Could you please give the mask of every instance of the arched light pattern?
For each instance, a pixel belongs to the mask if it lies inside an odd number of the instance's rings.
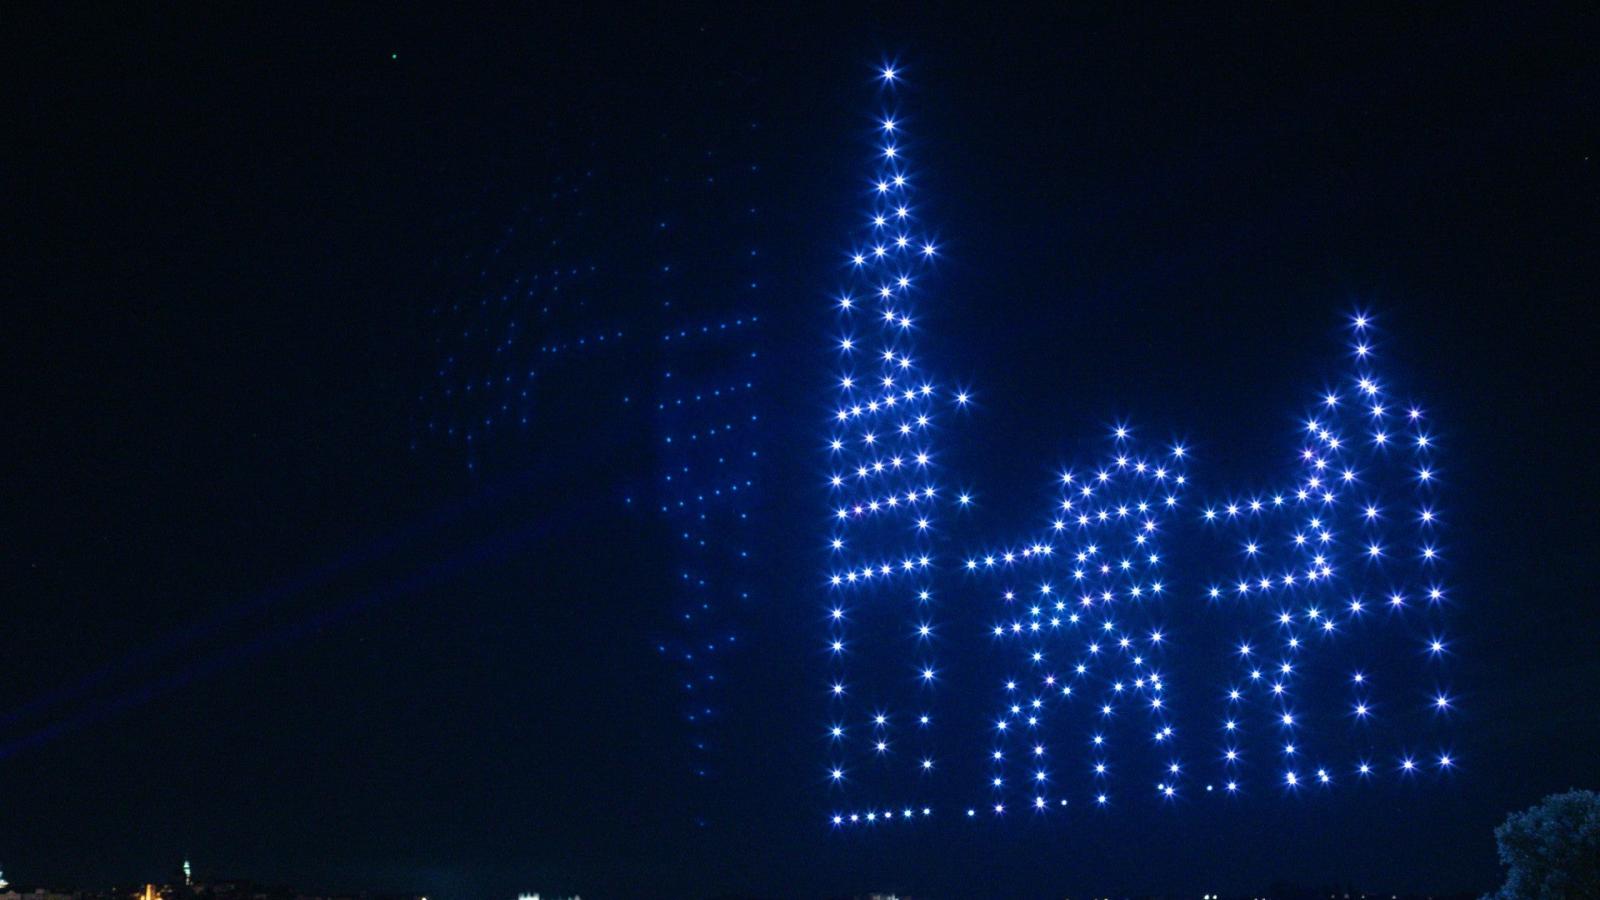
[[[1448,683],[1451,644],[1443,627],[1453,593],[1444,580],[1442,440],[1423,409],[1393,396],[1377,370],[1376,326],[1365,311],[1350,317],[1348,373],[1311,397],[1276,466],[1255,489],[1221,493],[1196,481],[1197,456],[1185,442],[1151,441],[1135,423],[1117,421],[1104,428],[1104,456],[1056,475],[1043,528],[987,539],[967,533],[968,510],[983,503],[982,472],[949,472],[937,440],[990,401],[980,389],[950,381],[925,364],[916,342],[944,251],[922,218],[915,136],[899,109],[878,114],[858,226],[841,255],[842,282],[826,298],[835,322],[828,344],[827,415],[820,435],[827,569],[822,575],[821,772],[839,828],[911,822],[945,813],[952,822],[1097,812],[1139,795],[1178,809],[1197,798],[1306,797],[1399,778],[1440,777],[1461,766],[1445,744],[1430,754],[1397,744],[1388,719],[1447,724],[1460,710]],[[1386,680],[1339,663],[1384,627],[1417,636],[1414,658],[1395,661]],[[1231,674],[1220,684],[1176,684],[1170,671],[1180,653],[1224,660]],[[979,633],[953,633],[940,625],[951,602],[982,603],[993,612]],[[1237,629],[1223,647],[1185,642],[1186,624],[1210,613]],[[854,633],[863,622],[904,615],[900,639],[868,646]],[[964,658],[1002,659],[1010,674],[995,683],[961,681]],[[940,714],[953,692],[986,698],[990,708],[977,722]],[[900,69],[886,66],[877,78],[887,102],[905,85]],[[1335,668],[1337,703],[1311,681]],[[892,683],[867,683],[866,669],[901,672]],[[983,772],[978,783],[946,783],[971,767]],[[1172,565],[1174,558],[1206,560],[1187,572]],[[970,548],[956,556],[936,552],[953,542]],[[1132,771],[1134,758],[1158,761],[1146,771]]]

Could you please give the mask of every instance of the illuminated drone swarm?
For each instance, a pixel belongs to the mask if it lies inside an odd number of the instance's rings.
[[[1160,802],[1325,790],[1383,778],[1444,777],[1458,764],[1447,743],[1413,747],[1410,726],[1443,726],[1456,708],[1447,680],[1450,645],[1438,628],[1451,595],[1441,579],[1436,444],[1421,408],[1393,400],[1374,371],[1369,316],[1352,316],[1352,372],[1315,402],[1293,449],[1295,462],[1260,488],[1214,501],[1198,499],[1186,446],[1143,447],[1125,424],[1109,433],[1110,452],[1097,466],[1060,472],[1047,525],[1035,534],[942,559],[939,528],[974,501],[971,494],[940,479],[931,436],[949,414],[969,408],[969,392],[935,381],[914,350],[919,301],[942,253],[918,218],[902,123],[889,113],[879,120],[867,209],[847,256],[850,287],[829,299],[839,320],[831,351],[838,358],[826,442],[830,567],[826,574],[826,768],[835,827],[860,827],[943,815],[960,819],[1103,808],[1137,791]],[[1171,671],[1179,654],[1203,654],[1223,683],[1179,684]],[[957,635],[940,628],[954,604],[987,604],[989,623]],[[1415,653],[1382,661],[1383,676],[1351,660],[1395,640]],[[1230,635],[1224,647],[1182,643],[1206,615]],[[851,661],[884,662],[898,676],[872,684]],[[954,671],[1005,671],[991,683],[959,683]],[[1414,663],[1428,684],[1418,691],[1400,670]],[[1193,571],[1168,571],[1173,557],[1198,558]],[[879,81],[891,91],[902,75],[885,66]],[[964,771],[982,773],[969,784],[939,783]],[[987,710],[979,717],[960,714],[975,702]]]

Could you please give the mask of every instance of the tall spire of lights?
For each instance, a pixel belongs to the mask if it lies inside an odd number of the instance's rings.
[[[1141,798],[1173,807],[1205,798],[1303,797],[1377,781],[1448,776],[1460,763],[1443,734],[1459,709],[1448,679],[1452,645],[1443,624],[1454,596],[1445,580],[1439,444],[1423,408],[1398,400],[1377,371],[1372,318],[1363,312],[1350,317],[1348,373],[1313,399],[1296,432],[1266,458],[1292,460],[1262,473],[1255,488],[1217,493],[1197,481],[1195,453],[1183,442],[1150,443],[1133,423],[1117,422],[1106,430],[1104,456],[1055,475],[1045,516],[1028,509],[1009,535],[970,536],[962,512],[975,502],[966,480],[947,481],[932,435],[973,405],[970,390],[941,381],[917,351],[916,339],[942,254],[921,214],[907,128],[891,101],[874,121],[869,176],[843,258],[839,287],[827,300],[836,323],[829,338],[828,417],[821,436],[829,560],[821,605],[825,758],[817,779],[829,791],[830,823],[841,828],[920,820],[1082,814]],[[885,102],[893,100],[904,80],[899,66],[883,65],[876,77]],[[982,627],[967,627],[976,608]]]
[[[940,771],[935,704],[944,681],[937,648],[938,608],[930,580],[936,561],[932,540],[949,509],[969,501],[941,486],[932,435],[935,423],[969,401],[969,396],[937,382],[921,364],[915,343],[925,283],[935,272],[940,250],[919,216],[912,165],[903,127],[893,101],[903,77],[900,67],[885,63],[876,74],[884,104],[873,122],[869,176],[861,190],[862,208],[841,261],[841,286],[828,300],[837,321],[829,349],[833,370],[829,391],[831,406],[823,449],[831,526],[827,542],[831,560],[823,618],[827,632],[829,720],[824,733],[830,751],[824,777],[840,791],[858,784],[870,791],[876,778],[902,780],[910,791]],[[857,601],[873,587],[908,601],[910,616],[904,627],[911,654],[906,680],[883,691],[852,683],[849,662],[856,652]],[[914,805],[855,814],[888,819],[928,814],[929,808]]]

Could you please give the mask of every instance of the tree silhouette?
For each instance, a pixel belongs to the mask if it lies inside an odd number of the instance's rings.
[[[1491,900],[1572,900],[1576,898],[1600,898],[1600,794],[1586,790],[1574,790],[1563,794],[1552,795],[1527,810],[1512,814],[1495,830],[1500,860],[1508,870],[1505,884],[1491,896]]]

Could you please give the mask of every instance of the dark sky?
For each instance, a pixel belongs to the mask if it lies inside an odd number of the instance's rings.
[[[1596,16],[1513,7],[1412,17],[1313,17],[1282,7],[1201,16],[964,12],[875,4],[818,11],[392,13],[384,10],[143,13],[104,7],[26,13],[10,30],[8,445],[0,660],[0,865],[16,883],[81,884],[159,880],[187,855],[203,874],[483,897],[566,890],[590,896],[826,895],[885,888],[942,896],[1259,889],[1272,881],[1345,882],[1386,890],[1485,890],[1495,879],[1491,830],[1506,812],[1568,787],[1600,787],[1600,639],[1587,575],[1594,559],[1593,392],[1597,115]],[[936,345],[954,374],[986,390],[986,465],[1020,474],[992,491],[997,507],[1032,501],[1038,464],[1119,414],[1198,436],[1226,461],[1274,439],[1339,349],[1341,316],[1356,306],[1376,310],[1396,378],[1427,399],[1449,447],[1462,770],[1451,781],[1218,808],[1134,805],[1094,820],[838,835],[826,829],[816,668],[820,416],[829,291],[858,203],[876,98],[872,65],[900,59],[932,214],[951,253]],[[707,458],[736,457],[723,476],[664,480],[691,456],[661,440],[733,422]],[[752,385],[717,416],[659,405],[727,382]],[[707,520],[671,506],[672,497],[737,484]],[[663,334],[738,321],[737,332],[678,350]],[[686,665],[667,659],[713,634],[728,645]]]

